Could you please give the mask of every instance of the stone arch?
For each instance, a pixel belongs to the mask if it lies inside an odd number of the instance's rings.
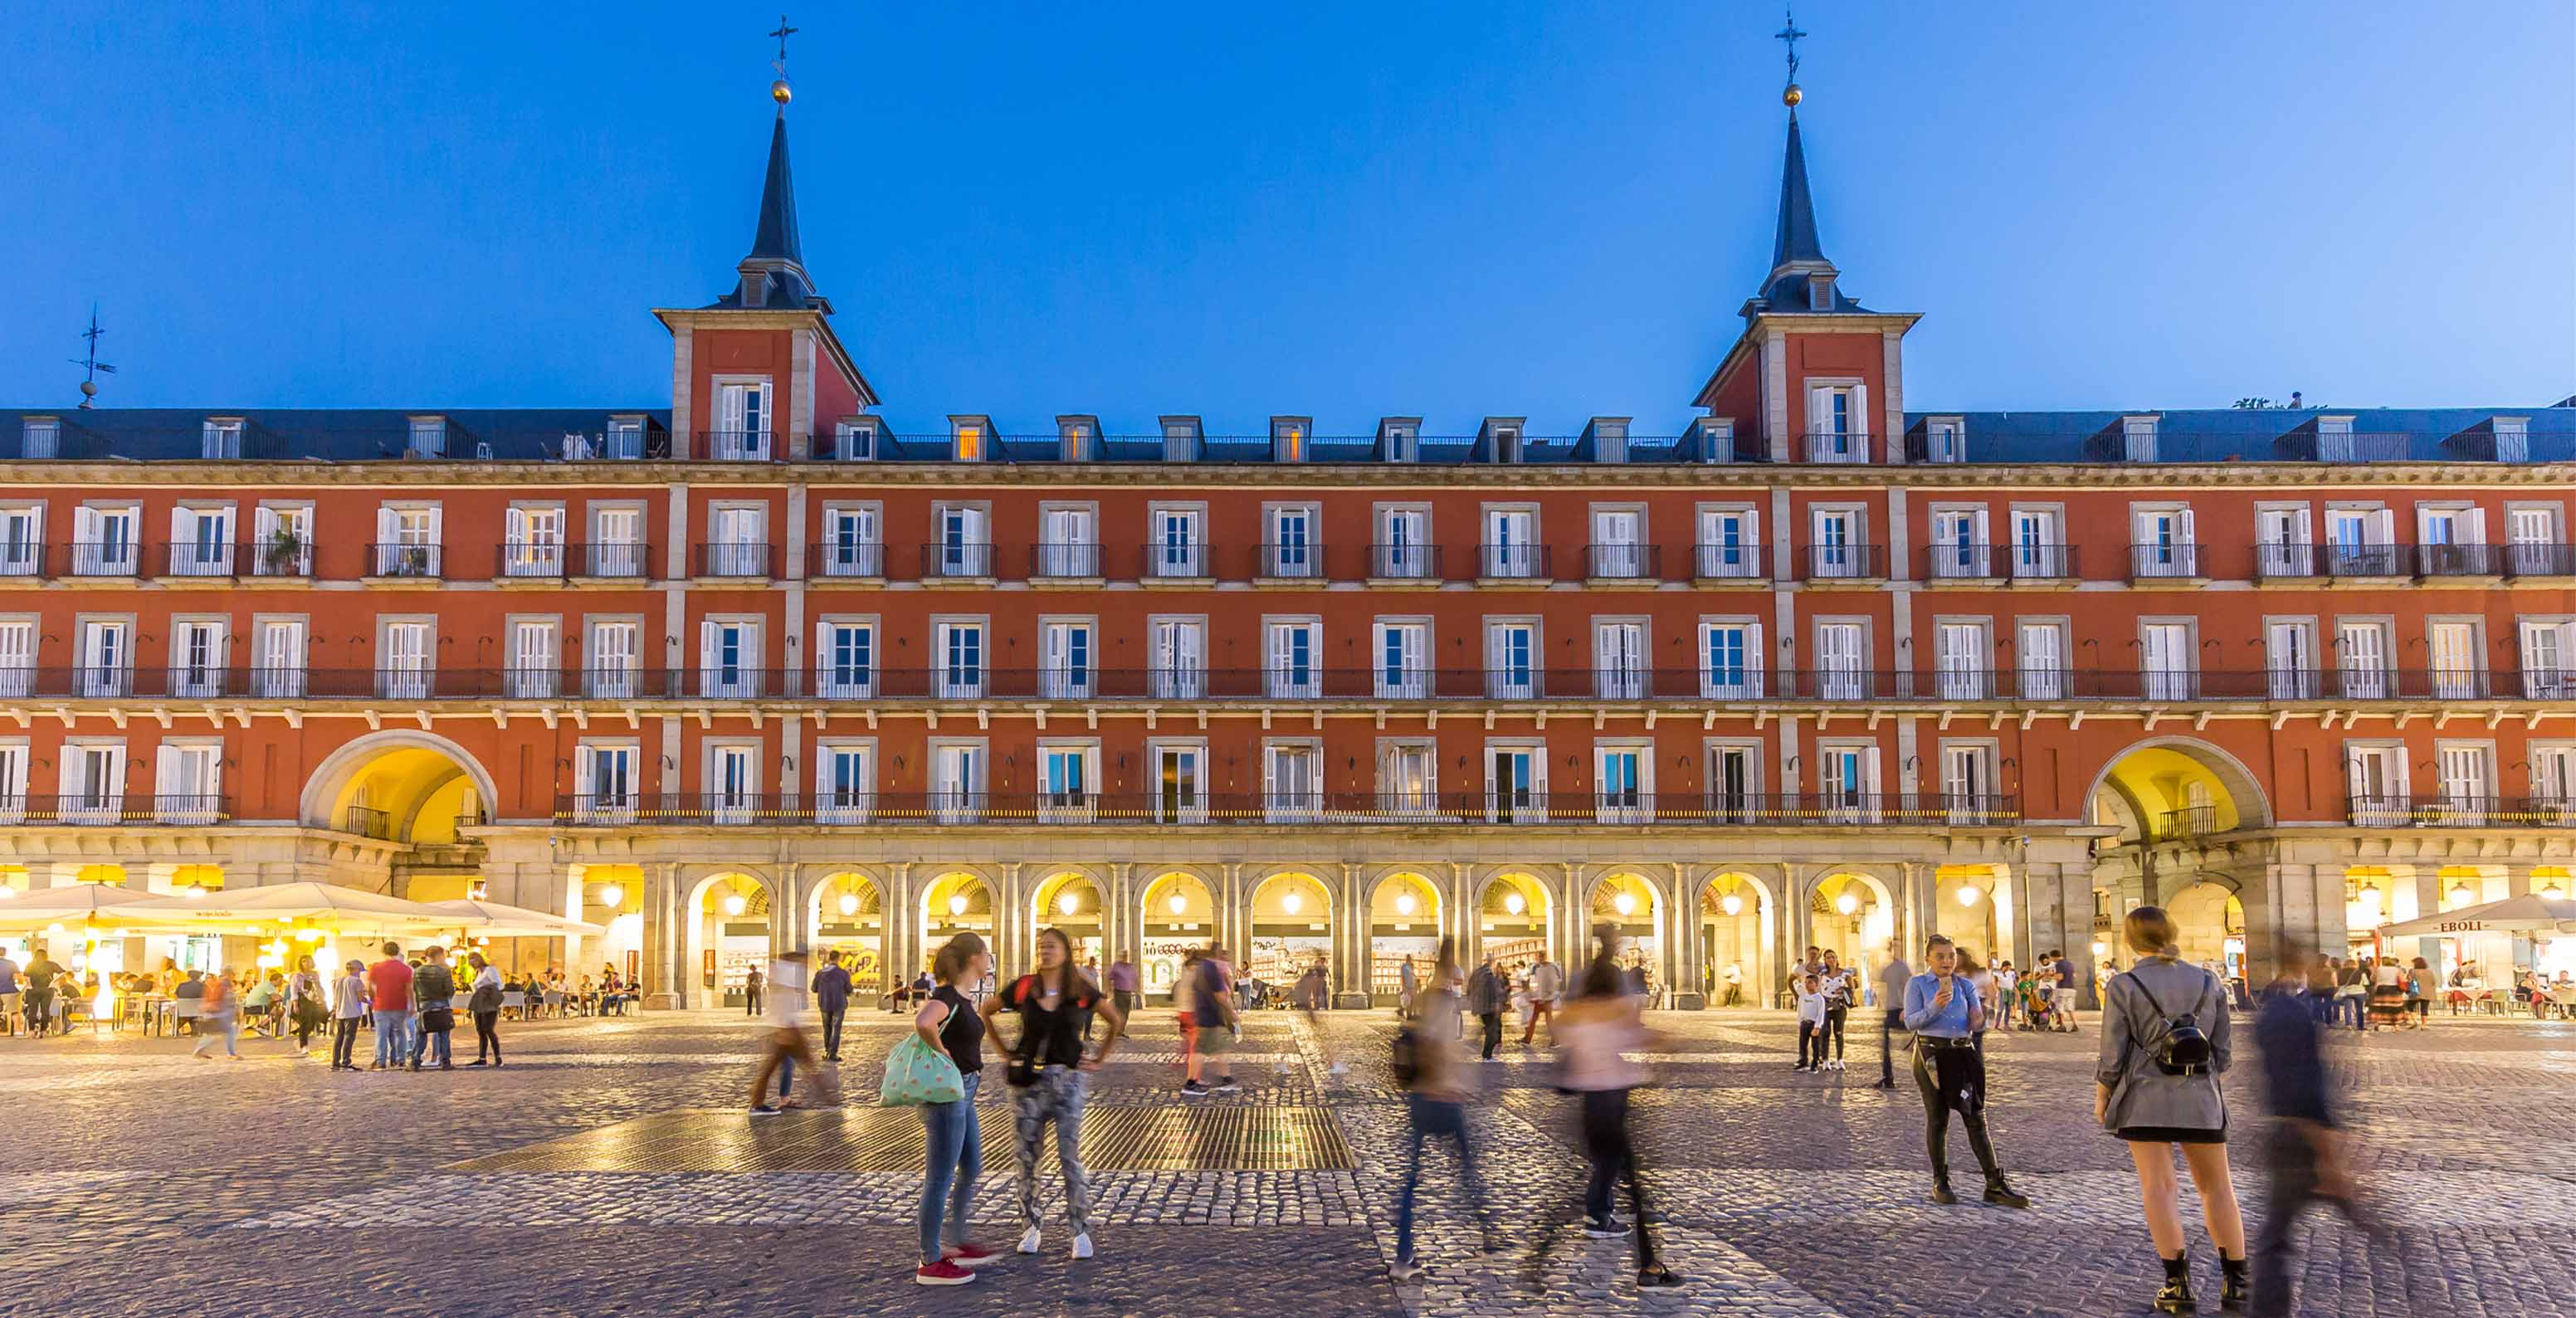
[[[739,1003],[744,974],[756,964],[766,975],[768,962],[778,951],[774,907],[781,891],[773,878],[754,866],[697,865],[683,871],[681,911],[682,977],[690,1005],[711,1006]],[[763,931],[757,935],[734,933],[723,927],[749,925],[755,915]],[[739,913],[726,908],[727,895],[744,899]],[[709,952],[715,953],[713,970],[708,969]]]
[[[1266,866],[1257,878],[1246,876],[1246,945],[1238,961],[1248,975],[1269,985],[1285,987],[1321,958],[1329,968],[1334,947],[1335,919],[1341,914],[1331,881],[1313,869],[1291,865]]]
[[[1691,935],[1697,939],[1700,988],[1710,1005],[1725,1006],[1732,995],[1741,1006],[1763,1006],[1771,997],[1769,990],[1783,972],[1775,952],[1788,915],[1776,885],[1749,867],[1715,866],[1696,884]],[[1734,899],[1736,910],[1725,909],[1729,897]],[[1736,977],[1731,984],[1727,973],[1732,966]]]
[[[1373,1002],[1392,1005],[1399,999],[1402,965],[1410,956],[1419,982],[1427,979],[1442,935],[1447,929],[1447,901],[1443,886],[1427,866],[1384,866],[1364,887],[1363,917],[1368,991]]]
[[[856,865],[816,866],[824,872],[808,887],[803,914],[807,945],[815,949],[818,964],[823,951],[840,951],[844,968],[862,990],[883,984],[892,951],[891,940],[896,931],[891,885],[871,867]]]
[[[2163,815],[2187,809],[2189,783],[2215,783],[2224,800],[2211,802],[2217,814],[2205,831],[2268,827],[2274,819],[2267,795],[2251,770],[2235,754],[2201,738],[2185,736],[2152,736],[2132,742],[2104,760],[2083,797],[2089,812],[2093,800],[2109,786],[2135,815],[2142,831],[2161,828]]]
[[[1028,953],[1034,965],[1036,935],[1040,929],[1057,928],[1071,941],[1077,965],[1098,957],[1104,969],[1113,958],[1106,948],[1113,898],[1108,883],[1083,865],[1067,864],[1042,867],[1023,901],[1028,923]]]
[[[1888,942],[1906,936],[1900,897],[1903,885],[1876,872],[1876,865],[1820,865],[1802,886],[1801,909],[1809,943],[1835,952],[1841,964],[1868,967],[1883,963]],[[1804,948],[1789,948],[1794,959]]]
[[[2162,906],[2174,923],[2180,958],[2195,965],[2224,965],[2231,973],[2241,964],[2245,954],[2245,917],[2240,883],[2222,874],[2201,874],[2175,890]],[[2110,931],[2108,956],[2125,964],[2137,955],[2123,941],[2117,923]]]
[[[441,791],[460,795],[468,783],[485,813],[497,811],[498,793],[492,775],[471,752],[454,740],[421,730],[384,729],[358,737],[334,750],[309,774],[299,799],[298,819],[309,828],[348,828],[352,823],[347,811],[362,784],[373,792],[380,780],[391,797],[367,808],[384,810],[394,837],[409,839],[424,809]]]
[[[1492,951],[1499,965],[1518,967],[1534,961],[1541,952],[1561,962],[1563,958],[1557,944],[1557,894],[1547,880],[1527,866],[1496,865],[1485,868],[1472,887],[1471,960]],[[1520,910],[1512,909],[1516,897]]]
[[[1153,995],[1169,995],[1189,952],[1216,940],[1220,929],[1222,885],[1215,879],[1190,865],[1161,865],[1141,868],[1133,899],[1133,914],[1137,918],[1140,992]],[[1180,909],[1174,911],[1171,899],[1180,897]]]

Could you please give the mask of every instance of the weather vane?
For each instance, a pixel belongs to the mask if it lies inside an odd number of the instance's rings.
[[[792,91],[786,75],[787,38],[800,31],[790,26],[786,15],[782,14],[779,28],[768,34],[779,41],[778,55],[772,64],[777,77],[771,89],[774,100],[783,108],[792,98]]]
[[[83,365],[87,374],[79,387],[84,399],[78,406],[83,409],[90,408],[98,391],[95,381],[99,373],[115,373],[117,367],[97,360],[97,341],[104,332],[98,321],[98,307],[94,302],[92,317],[88,328],[81,336],[87,341],[88,349],[84,358],[70,360],[72,364]]]
[[[1788,73],[1783,95],[1784,104],[1794,108],[1802,99],[1802,92],[1796,81],[1800,61],[1795,51],[1796,41],[1809,35],[1795,26],[1793,9],[1784,7],[1784,28],[1774,36],[1786,44]]]

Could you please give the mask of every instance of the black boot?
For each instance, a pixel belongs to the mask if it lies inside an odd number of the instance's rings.
[[[1936,1204],[1951,1205],[1956,1203],[1957,1199],[1951,1188],[1947,1174],[1943,1172],[1936,1175],[1931,1197]]]
[[[2000,1177],[1987,1181],[1983,1196],[1985,1202],[2018,1209],[2026,1209],[2031,1201],[2027,1197],[2012,1189]]]
[[[2241,1309],[2248,1303],[2250,1292],[2247,1258],[2230,1259],[2221,1252],[2221,1263],[2223,1279],[2220,1301],[2222,1309],[2232,1311]]]
[[[2190,1287],[2188,1257],[2187,1250],[2182,1256],[2162,1260],[2165,1279],[2154,1300],[2154,1309],[2167,1314],[2188,1314],[2196,1312],[2196,1302]]]

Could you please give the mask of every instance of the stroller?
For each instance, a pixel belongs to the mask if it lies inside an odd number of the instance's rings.
[[[2033,1031],[2050,1029],[2054,992],[2054,977],[2046,975],[2030,975],[2024,977],[2019,987],[2022,1013],[2021,1029]]]

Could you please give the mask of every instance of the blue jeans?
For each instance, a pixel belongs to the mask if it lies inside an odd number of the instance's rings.
[[[380,1066],[395,1066],[408,1061],[410,1054],[410,1031],[411,1017],[408,1011],[377,1010],[372,1013],[376,1032],[375,1063]]]
[[[950,1243],[962,1243],[967,1237],[968,1206],[982,1170],[980,1127],[974,1104],[979,1089],[980,1071],[963,1074],[964,1097],[956,1102],[921,1106],[927,1146],[927,1171],[917,1218],[923,1263],[937,1262],[942,1256],[942,1209],[946,1209]]]
[[[1463,1103],[1427,1098],[1417,1093],[1407,1095],[1410,1118],[1410,1157],[1397,1212],[1397,1260],[1413,1260],[1413,1219],[1416,1191],[1421,1169],[1423,1145],[1427,1139],[1448,1138],[1456,1143],[1462,1180],[1480,1224],[1487,1223],[1486,1198],[1467,1134]]]
[[[412,1035],[412,1060],[415,1064],[444,1065],[451,1061],[450,1044],[452,1030],[431,1031],[424,1028],[417,1017],[411,1021]]]

